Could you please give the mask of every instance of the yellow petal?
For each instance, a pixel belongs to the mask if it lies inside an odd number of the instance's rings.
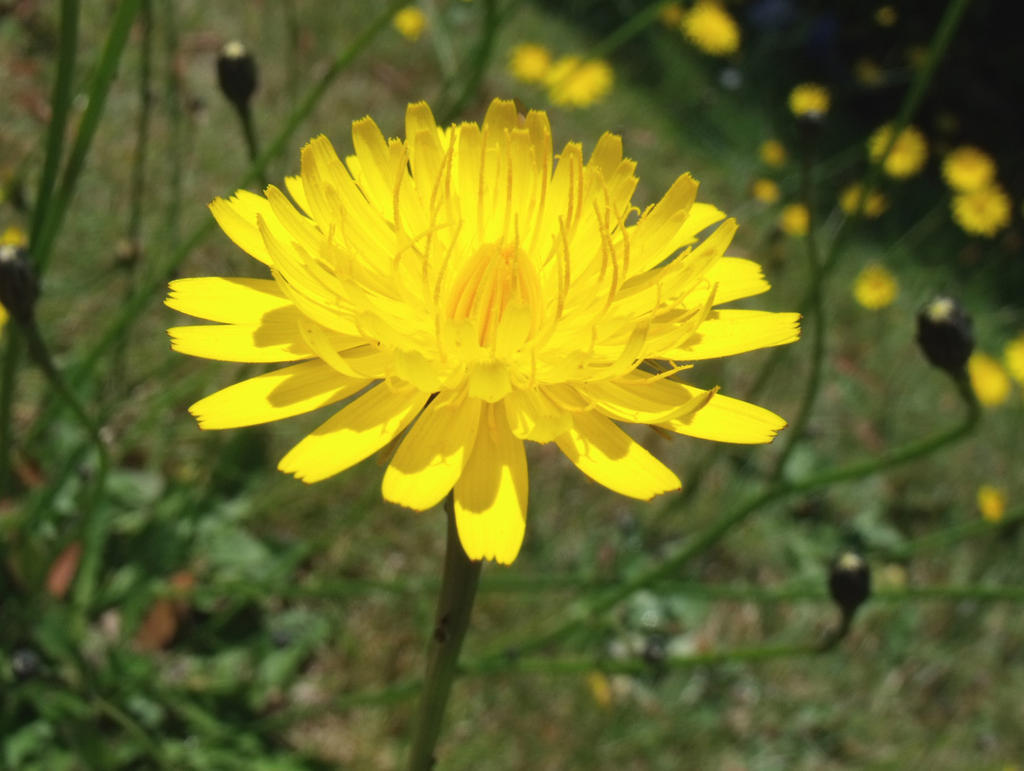
[[[511,434],[502,403],[487,406],[482,413],[473,452],[454,489],[454,497],[456,524],[461,543],[468,557],[473,560],[492,559],[502,564],[510,564],[518,554],[525,532],[525,522],[528,499],[528,480],[525,454],[522,442]]]
[[[275,281],[267,279],[203,277],[180,279],[170,282],[170,293],[165,302],[168,307],[183,313],[210,321],[241,324],[257,324],[265,314],[292,305],[291,301],[282,294]]]
[[[235,324],[201,325],[175,327],[168,330],[173,350],[194,356],[225,361],[258,363],[269,362],[294,361],[313,357],[313,353],[302,337],[299,330],[300,315],[292,306],[266,313],[258,324]]]
[[[663,353],[665,359],[687,361],[724,357],[759,349],[791,343],[799,338],[799,313],[780,313],[752,310],[713,310],[699,326],[696,333],[687,342],[685,346]]]
[[[753,261],[741,258],[725,256],[713,263],[704,274],[711,286],[715,286],[715,301],[716,305],[763,293],[770,289],[770,285],[765,279],[760,265]]]
[[[382,491],[384,499],[418,510],[425,510],[439,503],[452,488],[463,471],[475,441],[482,403],[474,399],[465,399],[459,404],[444,403],[438,398],[426,407],[402,442],[383,478]]]
[[[770,442],[786,424],[785,420],[768,410],[744,401],[714,393],[705,406],[692,414],[661,423],[662,427],[677,433],[709,440],[741,444],[757,444]],[[686,385],[693,396],[702,396],[706,399],[709,392]]]
[[[289,194],[302,211],[308,215],[310,212],[309,204],[303,186],[301,175],[285,176],[285,185]]]
[[[687,387],[680,383],[664,378],[657,380],[635,376],[608,381],[597,381],[579,386],[600,412],[616,420],[638,423],[656,424],[693,411],[702,404],[702,399],[692,397]]]
[[[260,424],[305,413],[344,399],[369,384],[370,380],[356,380],[344,377],[321,361],[316,360],[287,367],[242,381],[216,392],[193,404],[188,410],[197,418],[201,429],[223,429]]]
[[[244,190],[239,190],[230,199],[216,198],[209,206],[211,212],[220,227],[229,238],[245,252],[268,266],[272,263],[256,225],[257,217],[273,218],[269,202],[265,198]]]
[[[278,470],[293,474],[302,481],[312,483],[341,472],[383,447],[407,426],[427,401],[428,394],[414,390],[393,391],[386,385],[380,384],[352,402],[298,443],[279,463]]]
[[[647,501],[657,494],[681,488],[681,483],[675,474],[607,418],[594,412],[573,414],[573,428],[555,440],[562,451],[582,472],[598,483],[620,494]]]
[[[571,417],[569,413],[554,403],[539,390],[512,391],[504,401],[511,430],[516,437],[542,443],[549,442],[569,429],[571,425]]]

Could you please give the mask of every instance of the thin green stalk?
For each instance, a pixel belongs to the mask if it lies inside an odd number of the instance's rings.
[[[447,701],[456,672],[459,654],[468,627],[483,562],[470,560],[463,549],[456,529],[453,505],[450,494],[445,505],[448,523],[447,542],[441,589],[439,595],[434,630],[428,646],[426,673],[420,695],[419,711],[412,740],[408,768],[412,771],[429,771],[435,764],[434,750],[441,730]]]
[[[21,338],[16,335],[9,335],[5,347],[2,374],[0,374],[0,499],[5,498],[10,490],[12,412],[18,363],[21,353]]]
[[[483,0],[482,5],[483,12],[482,29],[477,47],[468,65],[463,87],[459,94],[450,105],[439,111],[440,121],[444,124],[454,120],[477,93],[483,74],[492,55],[499,25],[496,0]]]
[[[640,10],[630,15],[627,20],[590,49],[588,55],[593,58],[606,57],[637,35],[657,20],[662,7],[666,4],[665,0],[656,0]]]
[[[117,68],[141,0],[122,0],[117,7],[104,48],[90,84],[87,106],[76,135],[56,195],[44,215],[40,230],[31,243],[38,274],[42,276],[51,256],[53,244],[71,200],[92,141],[99,124],[111,84],[117,72]]]
[[[794,419],[784,434],[784,445],[777,458],[771,478],[776,480],[782,476],[785,465],[803,434],[813,409],[820,386],[825,354],[826,332],[824,302],[824,276],[818,253],[813,202],[813,160],[812,139],[805,142],[805,150],[802,161],[801,180],[802,200],[808,211],[808,231],[806,235],[806,258],[808,273],[808,293],[810,297],[810,336],[811,340],[810,371],[806,379],[804,392]]]

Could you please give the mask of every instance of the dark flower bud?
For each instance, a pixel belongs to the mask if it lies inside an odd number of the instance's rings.
[[[829,589],[832,597],[841,610],[845,618],[850,618],[856,610],[870,595],[870,572],[867,562],[858,554],[852,551],[845,551],[832,564],[829,577]]]
[[[32,678],[40,671],[41,661],[39,655],[35,651],[30,648],[18,648],[12,652],[10,660],[10,666],[11,672],[15,679],[19,681],[23,681]]]
[[[0,248],[0,301],[13,319],[23,323],[31,322],[38,293],[38,284],[34,269],[28,258],[27,252],[24,248],[10,244],[2,244]]]
[[[217,60],[218,79],[221,90],[239,111],[246,112],[249,101],[257,86],[257,75],[255,61],[244,45],[238,41],[230,41],[223,46]]]
[[[925,355],[932,364],[945,370],[955,376],[961,376],[974,345],[971,318],[956,300],[947,296],[939,296],[928,303],[918,314],[917,340]]]

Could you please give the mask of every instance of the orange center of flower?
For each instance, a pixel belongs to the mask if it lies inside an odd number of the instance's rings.
[[[530,312],[530,336],[535,332],[540,321],[541,297],[539,278],[532,261],[521,249],[513,245],[485,244],[463,266],[452,285],[446,315],[453,320],[471,319],[479,331],[479,344],[484,347],[494,347],[500,323],[509,305],[516,304]]]

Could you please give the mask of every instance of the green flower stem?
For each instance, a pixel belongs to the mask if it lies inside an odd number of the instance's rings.
[[[53,244],[67,210],[103,112],[106,100],[141,0],[121,0],[117,7],[104,48],[91,80],[86,108],[78,128],[59,187],[41,215],[41,224],[37,232],[34,228],[31,248],[38,272],[42,277],[51,256]]]
[[[658,19],[659,13],[666,4],[666,0],[655,0],[640,10],[630,15],[628,19],[589,50],[588,56],[592,58],[606,57],[637,35]]]
[[[455,119],[477,93],[485,70],[492,56],[500,21],[495,0],[483,0],[482,5],[483,13],[482,30],[476,50],[466,68],[467,72],[463,86],[457,97],[446,107],[439,111],[439,121],[442,125]]]
[[[440,733],[447,701],[456,670],[459,654],[468,627],[481,570],[482,563],[468,559],[460,543],[455,522],[452,499],[450,494],[445,504],[448,523],[447,543],[441,588],[438,601],[435,626],[428,648],[426,672],[420,696],[419,710],[412,742],[409,766],[410,771],[429,771],[435,764],[434,749]]]
[[[0,499],[5,498],[10,490],[11,452],[11,421],[17,368],[21,353],[21,338],[16,335],[9,335],[6,343],[0,376]]]
[[[258,178],[261,188],[265,188],[269,184],[265,169],[265,164],[259,164],[260,158],[259,146],[250,105],[248,103],[243,106],[236,108],[246,143],[249,159],[251,164],[258,167]]]

